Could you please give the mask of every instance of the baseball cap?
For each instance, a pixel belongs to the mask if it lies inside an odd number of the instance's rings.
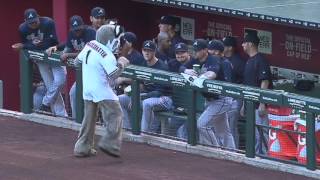
[[[179,43],[175,45],[175,53],[180,52],[187,52],[188,50],[188,46],[184,43]]]
[[[76,15],[75,15],[71,17],[70,20],[70,27],[72,31],[75,30],[79,30],[84,24],[83,20],[80,16]]]
[[[259,36],[258,38],[257,32],[250,32],[246,33],[246,34],[244,38],[244,41],[242,42],[250,42],[258,46],[260,41]]]
[[[127,42],[131,43],[133,45],[137,40],[137,39],[136,35],[132,32],[126,32],[121,36],[120,37],[120,45],[121,47]]]
[[[138,40],[137,39],[136,35],[132,32],[125,32],[123,36],[122,36],[124,39],[125,40],[128,42],[133,44],[134,43]]]
[[[144,41],[142,49],[147,49],[153,51],[157,50],[156,49],[156,45],[153,41],[149,40],[145,40],[147,41]]]
[[[208,48],[207,45],[207,41],[203,39],[196,39],[193,43],[193,49],[196,51],[198,51]]]
[[[231,36],[228,36],[224,37],[222,41],[223,41],[224,46],[229,47],[236,47],[237,41],[235,37]]]
[[[160,19],[160,24],[165,24],[175,26],[176,24],[175,18],[172,16],[162,16]]]
[[[106,12],[105,12],[104,8],[98,7],[96,7],[92,9],[91,12],[91,16],[96,17],[94,18],[105,17],[106,16]]]
[[[224,50],[224,44],[219,40],[213,40],[209,41],[208,45],[208,49],[211,50],[217,50],[223,52]]]
[[[38,15],[36,10],[31,8],[30,9],[26,9],[24,13],[24,17],[26,22],[29,24],[30,24],[37,21],[39,16]]]

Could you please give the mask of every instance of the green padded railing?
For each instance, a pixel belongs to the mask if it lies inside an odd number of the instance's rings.
[[[139,66],[129,65],[121,75],[134,79],[132,86],[133,114],[133,127],[132,132],[135,134],[140,134],[140,93],[139,84],[143,81],[152,81],[169,85],[183,87],[192,89],[189,97],[190,107],[187,120],[189,137],[188,135],[188,143],[192,145],[196,145],[196,92],[199,91],[211,92],[227,96],[244,99],[246,109],[246,156],[251,158],[255,157],[255,103],[260,102],[264,103],[291,107],[297,109],[307,111],[306,129],[307,128],[306,138],[307,144],[307,168],[311,170],[316,170],[316,159],[315,118],[316,114],[320,114],[320,99],[313,98],[290,93],[268,90],[218,81],[212,80],[206,80],[204,83],[204,88],[199,88],[191,85],[179,74],[143,67]],[[45,53],[33,51],[22,51],[20,63],[21,77],[21,111],[25,113],[31,113],[32,107],[32,94],[31,90],[32,78],[32,71],[30,59],[41,61],[55,65],[63,65],[60,61],[58,54],[54,54],[49,58]],[[81,99],[82,86],[81,83],[81,68],[78,68],[77,79],[77,105],[82,104],[81,106],[77,106],[77,112],[79,112],[79,117],[77,113],[77,122],[81,122],[83,115],[83,103]]]
[[[60,53],[54,53],[49,57],[45,52],[37,51],[25,50],[20,52],[20,81],[21,85],[20,94],[21,100],[20,104],[22,113],[31,113],[33,108],[32,97],[32,81],[33,83],[32,76],[32,61],[36,62],[40,62],[47,63],[53,66],[66,66],[67,64],[62,63],[60,59]],[[82,122],[84,105],[82,95],[82,74],[81,67],[74,68],[76,69],[76,78],[77,76],[76,83],[77,83],[76,90],[77,101],[76,106],[76,122],[80,123]]]

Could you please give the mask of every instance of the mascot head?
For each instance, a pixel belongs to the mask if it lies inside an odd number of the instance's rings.
[[[107,47],[115,54],[116,54],[120,46],[120,37],[123,33],[124,32],[123,27],[119,26],[121,25],[111,24],[106,24],[108,25],[103,25],[97,30],[96,35],[96,39],[99,43],[103,44]]]

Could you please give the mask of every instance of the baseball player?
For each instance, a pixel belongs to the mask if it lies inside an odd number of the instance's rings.
[[[244,74],[243,84],[247,85],[261,88],[266,89],[272,87],[272,83],[271,72],[269,64],[262,54],[258,52],[258,47],[260,40],[256,32],[251,32],[246,34],[242,46],[245,53],[249,55],[249,58],[247,62],[245,67]],[[267,130],[263,129],[259,132],[257,127],[256,130],[256,144],[255,149],[257,154],[266,154],[266,148],[263,144],[263,137],[266,142],[268,141],[268,135]],[[258,105],[257,103],[256,118],[256,124],[260,124],[268,126],[268,121],[267,114],[266,105],[262,103]],[[244,107],[243,105],[240,112],[243,117],[244,115]]]
[[[92,24],[92,28],[94,28],[96,30],[104,24],[106,23],[106,13],[104,8],[100,7],[96,7],[91,10],[90,20]]]
[[[224,50],[223,55],[232,63],[233,69],[233,83],[242,84],[243,80],[243,74],[245,65],[245,61],[240,57],[236,51],[237,43],[236,37],[228,36],[224,38],[223,37]],[[232,105],[230,111],[228,112],[228,116],[230,128],[235,140],[236,147],[238,148],[239,146],[239,142],[238,123],[240,116],[240,111],[242,104],[242,100],[240,99],[233,98],[232,103]]]
[[[46,17],[39,17],[39,16],[35,9],[27,9],[24,13],[25,22],[21,24],[19,28],[19,32],[21,37],[22,43],[17,43],[11,46],[12,48],[17,49],[42,50],[43,51],[50,47],[58,44],[58,40],[56,34],[55,25],[54,21],[50,18]],[[67,116],[63,99],[60,93],[65,83],[66,79],[66,68],[61,66],[51,66],[43,62],[39,61],[35,63],[37,64],[42,78],[47,90],[41,105],[40,110],[45,111],[52,112],[56,115],[61,116]]]
[[[83,20],[79,18],[79,22],[82,23],[75,27],[77,29],[79,26],[79,30],[85,33],[78,35],[77,39],[81,39],[77,41],[81,44],[80,46],[82,47],[75,49],[75,50],[79,52],[83,48],[86,43],[90,41],[95,39],[95,33],[94,31],[96,30],[104,24],[105,24],[106,20],[106,13],[104,9],[100,7],[96,7],[91,10],[90,18],[91,24],[92,22],[91,29],[89,26],[85,26]],[[72,118],[76,118],[76,91],[76,83],[74,83],[71,88],[69,92],[70,101],[71,105],[72,113]],[[71,44],[69,43],[69,47]],[[72,32],[71,30],[70,35]],[[69,39],[68,38],[68,43],[69,41]],[[74,29],[73,32],[75,31]]]
[[[177,43],[175,47],[175,54],[176,58],[175,59],[171,59],[168,63],[168,65],[169,71],[179,73],[181,72],[180,69],[181,66],[186,64],[192,60],[194,61],[193,57],[190,54],[188,50],[188,46],[184,43]]]
[[[134,47],[136,43],[137,39],[136,35],[132,32],[125,32],[120,38],[120,45],[119,56],[121,56],[125,57],[129,60],[130,64],[142,66],[143,65],[145,60],[141,53],[137,51]],[[117,94],[122,94],[124,93],[124,89],[127,85],[131,84],[132,80],[133,79],[123,77],[118,77],[120,78],[117,78],[115,84],[116,82],[117,88],[116,86]]]
[[[243,80],[243,75],[245,64],[245,62],[236,51],[237,43],[237,41],[235,37],[231,36],[228,36],[222,39],[224,46],[224,51],[223,53],[225,58],[226,58],[231,62],[233,67],[234,67],[234,77],[233,82],[238,84],[242,84]]]
[[[74,59],[80,52],[84,47],[86,43],[90,41],[95,39],[95,37],[96,33],[94,29],[89,26],[84,25],[83,19],[79,16],[75,15],[70,18],[70,30],[68,34],[67,41],[65,45],[65,47],[61,54],[61,60],[66,63],[68,59]],[[76,82],[74,82],[69,92],[70,101],[72,112],[72,118],[76,119]],[[48,49],[49,53],[58,50],[57,46],[55,46]]]
[[[149,82],[144,82],[143,85],[142,92],[140,96],[142,100],[142,111],[141,130],[145,132],[157,132],[160,126],[160,122],[154,118],[154,110],[168,110],[172,108],[172,100],[168,95],[166,87],[160,84]],[[143,43],[142,52],[143,56],[145,60],[143,66],[156,69],[163,70],[169,70],[166,64],[155,56],[156,45],[152,40],[148,40]],[[124,115],[124,128],[131,129],[131,122],[128,116],[129,111],[131,111],[131,98],[127,94],[119,95],[119,99]]]
[[[195,61],[189,52],[188,47],[185,43],[177,43],[175,47],[175,54],[176,58],[169,61],[168,64],[169,71],[179,73],[181,72],[180,68],[184,65],[185,65],[191,61]],[[168,118],[169,128],[172,129],[178,129],[177,132],[177,137],[184,139],[187,137],[187,133],[186,126],[183,121],[175,119],[176,118],[170,118],[169,120]]]
[[[225,50],[223,42],[219,40],[213,40],[209,42],[208,47],[208,51],[211,55],[219,57],[221,61],[224,73],[224,76],[226,81],[235,83],[236,79],[235,77],[236,73],[237,72],[233,66],[233,65],[228,59],[224,57],[224,50]],[[237,148],[238,147],[239,137],[238,133],[237,124],[239,118],[239,114],[241,106],[240,101],[236,99],[230,97],[226,97],[226,98],[230,98],[230,102],[231,102],[230,106],[230,110],[228,110],[228,120],[231,132],[235,140],[235,144]],[[231,76],[228,75],[231,74]],[[227,78],[230,77],[232,78]]]
[[[159,31],[160,32],[164,32],[168,33],[169,36],[171,41],[171,44],[168,55],[169,55],[170,58],[175,58],[175,46],[176,44],[181,42],[185,43],[185,40],[180,36],[178,32],[176,32],[176,27],[178,20],[178,18],[173,16],[163,16],[160,18]]]
[[[70,30],[65,48],[61,55],[61,57],[62,61],[66,62],[68,58],[75,58],[84,47],[86,43],[91,41],[95,39],[96,33],[94,29],[88,26],[85,26],[83,21],[81,17],[76,15],[70,18]],[[71,105],[72,113],[72,118],[76,118],[76,82],[74,82],[69,92],[70,101]]]
[[[157,44],[156,57],[160,59],[166,64],[172,59],[169,57],[169,53],[171,44],[171,40],[168,33],[164,32],[160,32],[157,37]]]
[[[116,25],[102,25],[97,31],[96,40],[90,41],[84,48],[77,57],[77,61],[82,62],[83,84],[84,114],[82,125],[79,134],[79,136],[74,148],[74,155],[78,157],[85,157],[95,155],[96,151],[94,150],[93,143],[96,122],[99,108],[102,113],[103,120],[105,121],[106,127],[106,133],[99,141],[98,146],[104,153],[116,157],[120,157],[122,123],[123,115],[118,98],[109,84],[109,79],[113,79],[119,76],[123,70],[130,62],[124,58],[120,58],[117,60],[113,54],[118,47],[118,38],[120,34]]]
[[[217,40],[210,40],[208,44],[208,53],[212,56],[218,57],[221,63],[221,65],[224,75],[224,80],[228,82],[233,82],[234,76],[233,66],[231,62],[226,58],[225,58],[223,54],[224,50],[224,46],[222,42],[223,41]]]
[[[197,127],[199,134],[199,142],[203,144],[218,146],[221,145],[228,148],[235,148],[234,140],[230,130],[228,121],[227,116],[227,112],[230,108],[230,98],[225,97],[209,93],[203,93],[203,95],[206,99],[206,108],[197,121]],[[195,55],[196,60],[190,62],[183,66],[183,72],[190,75],[199,77],[207,79],[213,79],[225,81],[225,79],[229,79],[231,77],[223,77],[227,74],[224,74],[221,62],[219,58],[209,55],[208,52],[207,41],[203,39],[198,39],[194,41],[193,46],[196,54]],[[199,64],[201,68],[199,73],[192,69],[193,64]]]
[[[130,62],[130,64],[136,65],[140,65],[141,66],[144,62],[145,61],[141,53],[136,50],[135,47],[134,47],[137,41],[137,36],[132,32],[125,32],[120,38],[120,51],[119,55],[122,56],[126,57]]]

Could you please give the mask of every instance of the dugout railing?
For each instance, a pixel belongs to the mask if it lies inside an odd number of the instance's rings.
[[[143,81],[152,81],[168,85],[191,89],[188,99],[187,125],[188,131],[188,137],[187,142],[191,145],[197,145],[196,134],[197,130],[196,123],[196,95],[197,91],[209,92],[226,96],[243,99],[246,108],[245,153],[246,157],[253,158],[256,156],[255,151],[255,103],[259,102],[281,106],[291,107],[300,110],[306,111],[306,136],[307,158],[306,167],[311,170],[315,170],[317,166],[316,159],[315,116],[320,113],[320,99],[284,92],[280,92],[256,88],[213,80],[208,80],[204,81],[204,87],[200,88],[190,85],[185,78],[178,74],[149,68],[130,65],[123,71],[123,76],[133,79],[131,96],[132,100],[132,116],[133,120],[132,133],[138,135],[140,134],[140,119],[141,115],[140,104],[140,93],[139,84]],[[60,62],[60,54],[54,54],[49,57],[45,52],[25,50],[20,53],[20,76],[21,110],[24,113],[32,113],[32,61],[41,61],[44,63],[49,63],[53,66],[58,65],[67,65]],[[76,68],[77,76],[77,117],[76,122],[81,123],[83,115],[83,110],[81,68]]]

